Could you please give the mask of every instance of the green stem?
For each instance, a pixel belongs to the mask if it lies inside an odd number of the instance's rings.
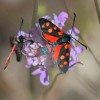
[[[97,0],[94,0],[95,5],[98,18],[100,24],[100,12],[98,2]]]
[[[32,18],[31,28],[35,27],[35,25],[38,13],[38,0],[34,0],[34,6]]]
[[[34,89],[33,84],[33,78],[31,72],[32,74],[32,68],[30,68],[29,73],[29,84],[30,96],[30,100],[34,100],[33,89]]]
[[[35,27],[36,19],[37,19],[38,7],[38,0],[34,0],[34,5],[32,19],[31,28]],[[29,74],[29,83],[30,97],[31,97],[30,100],[34,100],[34,96],[33,93],[34,89],[33,84],[33,79],[32,74],[31,74],[33,69],[31,68],[30,67]]]

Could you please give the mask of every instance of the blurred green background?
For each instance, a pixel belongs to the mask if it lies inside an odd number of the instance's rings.
[[[24,67],[26,63],[26,60],[24,56],[22,60],[20,63],[16,62],[15,55],[15,53],[12,57],[10,63],[8,67],[5,71],[3,69],[5,62],[7,56],[11,49],[9,41],[9,37],[17,33],[19,29],[20,25],[20,17],[24,17],[24,21],[23,30],[26,32],[28,32],[31,26],[32,15],[34,7],[34,0],[0,0],[0,100],[44,100],[43,95],[44,91],[50,86],[47,87],[40,84],[39,77],[35,76],[32,76],[32,81],[33,85],[32,88],[33,92],[30,92],[30,77],[29,75],[30,71]],[[45,98],[45,100],[100,100],[100,66],[95,60],[91,53],[87,49],[83,54],[79,56],[79,60],[85,65],[74,65],[77,66],[74,71],[66,73],[65,75],[60,75],[57,79],[53,87],[47,94]],[[44,15],[48,15],[53,16],[53,13],[56,13],[57,15],[62,11],[66,11],[70,13],[69,20],[69,21],[64,28],[65,31],[67,27],[71,27],[71,24],[73,16],[73,12],[77,13],[77,17],[75,25],[80,31],[83,38],[87,43],[95,55],[98,60],[100,59],[100,25],[98,19],[94,2],[94,0],[64,0],[52,0],[39,0],[38,11],[38,18]],[[49,70],[50,77],[50,81],[51,83],[58,71],[56,68]],[[67,10],[65,7],[65,1],[66,3]],[[98,4],[100,5],[100,1],[98,0]]]

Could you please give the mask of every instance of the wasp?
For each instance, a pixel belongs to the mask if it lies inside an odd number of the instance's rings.
[[[10,38],[10,42],[12,49],[8,56],[6,60],[4,69],[6,69],[10,61],[10,59],[13,53],[15,52],[16,56],[16,61],[20,62],[22,58],[22,52],[24,45],[24,44],[26,41],[30,41],[30,43],[34,43],[34,41],[32,40],[26,40],[26,38],[22,35],[18,36],[19,37],[15,36],[16,37],[12,36]],[[22,23],[23,25],[23,20],[21,17],[22,22],[21,20],[20,32],[21,34]]]

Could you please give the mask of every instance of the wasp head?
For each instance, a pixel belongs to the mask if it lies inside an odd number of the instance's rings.
[[[25,39],[22,35],[18,37],[18,42],[19,42],[23,43]]]

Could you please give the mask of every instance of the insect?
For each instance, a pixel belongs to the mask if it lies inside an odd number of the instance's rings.
[[[77,41],[86,48],[87,48],[86,46],[71,36],[71,33],[70,35],[66,34],[65,33],[64,31],[55,25],[50,21],[44,18],[40,18],[38,22],[39,22],[39,25],[42,32],[42,37],[49,43],[52,48],[53,55],[53,59],[56,64],[61,72],[62,73],[66,73],[69,67],[70,49],[71,47],[70,41],[72,37],[74,39]],[[73,29],[75,20],[76,14],[74,14],[73,24],[72,27],[72,31]]]
[[[30,41],[30,43],[34,43],[34,41],[32,40],[26,40],[26,38],[22,35],[18,36],[19,37],[15,36],[17,37],[12,37],[11,35],[10,40],[10,41],[12,49],[7,58],[6,61],[4,69],[6,69],[9,63],[11,57],[13,53],[14,51],[16,55],[16,59],[19,63],[21,61],[22,57],[22,52],[24,45],[24,44],[26,41]],[[21,32],[21,28],[23,23],[23,19],[22,19],[20,28],[20,32]]]

